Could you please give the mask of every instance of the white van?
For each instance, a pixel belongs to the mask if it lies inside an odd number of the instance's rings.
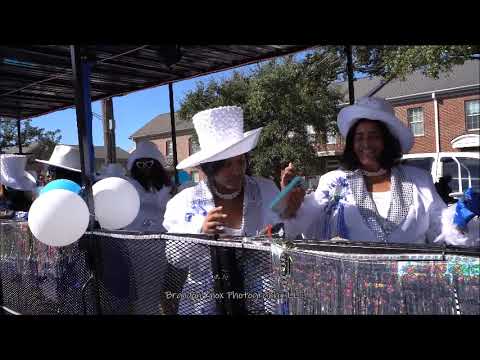
[[[480,154],[475,152],[441,152],[439,153],[428,153],[410,154],[402,156],[402,163],[408,165],[419,167],[425,169],[431,173],[434,183],[437,183],[441,177],[447,176],[451,178],[448,184],[452,191],[449,196],[458,199],[469,186],[475,190],[480,192]]]

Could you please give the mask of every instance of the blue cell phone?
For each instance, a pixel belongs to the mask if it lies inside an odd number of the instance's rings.
[[[285,201],[284,200],[287,195],[288,194],[294,189],[299,186],[303,185],[304,180],[303,178],[299,176],[295,176],[290,182],[275,198],[270,205],[270,209],[279,214],[282,214],[285,209],[286,205]]]

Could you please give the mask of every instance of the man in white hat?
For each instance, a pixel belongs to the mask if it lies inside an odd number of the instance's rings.
[[[321,177],[316,192],[306,197],[294,220],[290,223],[292,231],[305,232],[307,237],[323,240],[339,237],[355,241],[394,243],[445,243],[455,245],[467,245],[466,238],[461,236],[452,236],[453,221],[450,225],[441,221],[442,213],[446,206],[436,191],[430,174],[420,168],[400,165],[401,156],[410,150],[413,144],[413,133],[395,115],[393,108],[386,100],[374,97],[363,97],[355,104],[344,108],[339,112],[337,120],[339,131],[346,139],[341,169],[330,172]]]
[[[50,160],[44,160],[36,159],[37,162],[48,165],[46,177],[46,182],[48,182],[57,179],[65,179],[73,181],[82,186],[81,174],[80,153],[77,147],[66,145],[56,145],[49,159]]]
[[[28,172],[25,169],[27,162],[27,156],[23,155],[3,154],[0,157],[0,210],[10,210],[27,212],[29,210],[32,200],[32,192],[35,190],[36,184],[35,178]]]
[[[208,178],[200,182],[195,186],[185,189],[172,198],[167,205],[163,223],[168,232],[198,234],[202,233],[235,236],[255,236],[268,225],[275,224],[283,221],[269,207],[279,191],[273,181],[264,178],[246,175],[248,164],[248,152],[256,147],[262,128],[244,132],[243,110],[236,106],[224,106],[199,112],[193,118],[193,123],[197,133],[201,150],[179,163],[177,169],[199,167]],[[207,248],[197,248],[195,254],[189,252],[188,245],[169,242],[167,246],[167,258],[172,265],[181,269],[189,269],[189,275],[183,291],[187,293],[191,290],[200,291],[199,286],[206,290],[212,288],[212,278],[202,267],[202,261],[211,257]],[[181,297],[178,313],[183,314],[215,314],[215,302],[212,298],[199,302],[187,297]],[[246,291],[259,291],[258,286],[262,286],[260,276],[256,284],[245,281]],[[256,269],[261,272],[269,269]],[[198,258],[202,260],[191,261]]]

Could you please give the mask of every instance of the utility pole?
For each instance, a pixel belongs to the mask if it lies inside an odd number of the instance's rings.
[[[113,111],[113,105],[112,98],[102,99],[102,118],[104,134],[105,160],[105,164],[114,163],[116,162],[116,155],[115,132],[115,123]]]
[[[352,46],[350,45],[346,45],[345,47],[345,51],[347,59],[347,69],[346,67],[348,80],[349,97],[349,101],[350,105],[354,104],[355,100],[354,91],[354,76],[353,69],[352,50]]]

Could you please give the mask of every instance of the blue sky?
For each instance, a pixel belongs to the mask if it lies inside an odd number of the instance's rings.
[[[127,151],[134,147],[134,143],[129,138],[133,133],[159,114],[169,112],[168,84],[154,88],[131,93],[127,95],[113,98],[113,108],[116,125],[116,144]],[[32,125],[51,130],[60,129],[62,137],[61,143],[66,144],[78,144],[78,140],[75,108],[70,108],[65,110],[59,111],[38,117],[32,119]],[[194,90],[196,82],[201,81],[208,82],[211,78],[216,79],[227,78],[231,76],[234,70],[228,70],[179,82],[173,84],[174,102],[175,110],[178,110],[181,101],[189,90]],[[93,141],[94,145],[103,145],[103,126],[99,117],[93,116]],[[92,112],[102,116],[101,101],[92,102]],[[254,65],[248,65],[234,69],[243,72],[248,72]]]
[[[136,92],[123,96],[113,98],[113,108],[116,125],[116,144],[127,151],[134,147],[134,143],[128,137],[159,114],[169,112],[169,108],[168,85],[158,87]],[[38,117],[32,119],[32,125],[44,128],[48,130],[60,129],[62,137],[61,143],[66,144],[78,144],[78,140],[75,108],[70,108],[65,110],[59,111]],[[182,100],[188,91],[194,89],[196,82],[201,81],[207,82],[211,79],[227,78],[231,76],[234,70],[229,70],[174,83],[173,87],[175,112],[177,111]],[[103,145],[103,127],[101,121],[98,117],[93,116],[93,141],[94,145]],[[92,112],[102,116],[101,101],[92,102]],[[245,73],[257,65],[253,64],[234,69]],[[306,52],[297,54],[297,59],[303,58]]]

